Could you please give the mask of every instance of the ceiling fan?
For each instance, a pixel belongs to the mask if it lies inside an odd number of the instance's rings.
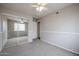
[[[47,3],[38,3],[31,6],[34,7],[35,7],[38,12],[42,12],[40,11],[45,10],[48,9],[46,7]]]

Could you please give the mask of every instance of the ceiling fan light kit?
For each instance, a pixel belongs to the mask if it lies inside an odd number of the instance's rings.
[[[45,9],[47,8],[45,6],[48,4],[46,3],[38,3],[35,5],[31,5],[36,8],[36,11],[40,12]]]
[[[40,7],[42,6],[36,8],[36,10],[40,12],[43,10],[44,10],[45,7]]]

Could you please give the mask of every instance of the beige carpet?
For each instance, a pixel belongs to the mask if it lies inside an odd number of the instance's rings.
[[[40,40],[37,40],[31,43],[26,43],[22,45],[14,46],[15,47],[4,48],[0,54],[0,55],[13,56],[76,56],[78,55],[71,52],[65,50],[54,46],[44,42]]]

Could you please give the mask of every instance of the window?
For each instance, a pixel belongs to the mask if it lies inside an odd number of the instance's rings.
[[[25,24],[15,23],[14,24],[14,31],[25,31]]]

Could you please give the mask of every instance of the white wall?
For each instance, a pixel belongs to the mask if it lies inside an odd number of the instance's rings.
[[[32,42],[33,40],[33,19],[29,19],[28,22],[28,42]]]
[[[0,15],[0,52],[7,41],[7,21],[5,16],[4,15]]]
[[[7,17],[3,15],[1,15],[2,23],[2,45],[4,46],[7,41]]]
[[[2,49],[2,33],[0,31],[0,52]]]
[[[0,17],[0,32],[2,32],[1,27],[2,27],[1,24],[1,14]]]
[[[1,26],[2,28],[1,21],[2,23],[1,18],[1,14],[0,17],[0,52],[2,48],[2,31]]]
[[[41,34],[41,40],[42,40],[49,43],[50,44],[52,44],[63,48],[74,52],[79,54],[79,6],[77,5],[73,5],[68,7],[67,7],[63,9],[59,10],[59,14],[56,14],[56,12],[53,13],[47,16],[46,16],[40,20],[40,24],[41,28],[40,26]]]
[[[36,39],[37,37],[37,22],[34,21],[33,24],[33,38]]]

